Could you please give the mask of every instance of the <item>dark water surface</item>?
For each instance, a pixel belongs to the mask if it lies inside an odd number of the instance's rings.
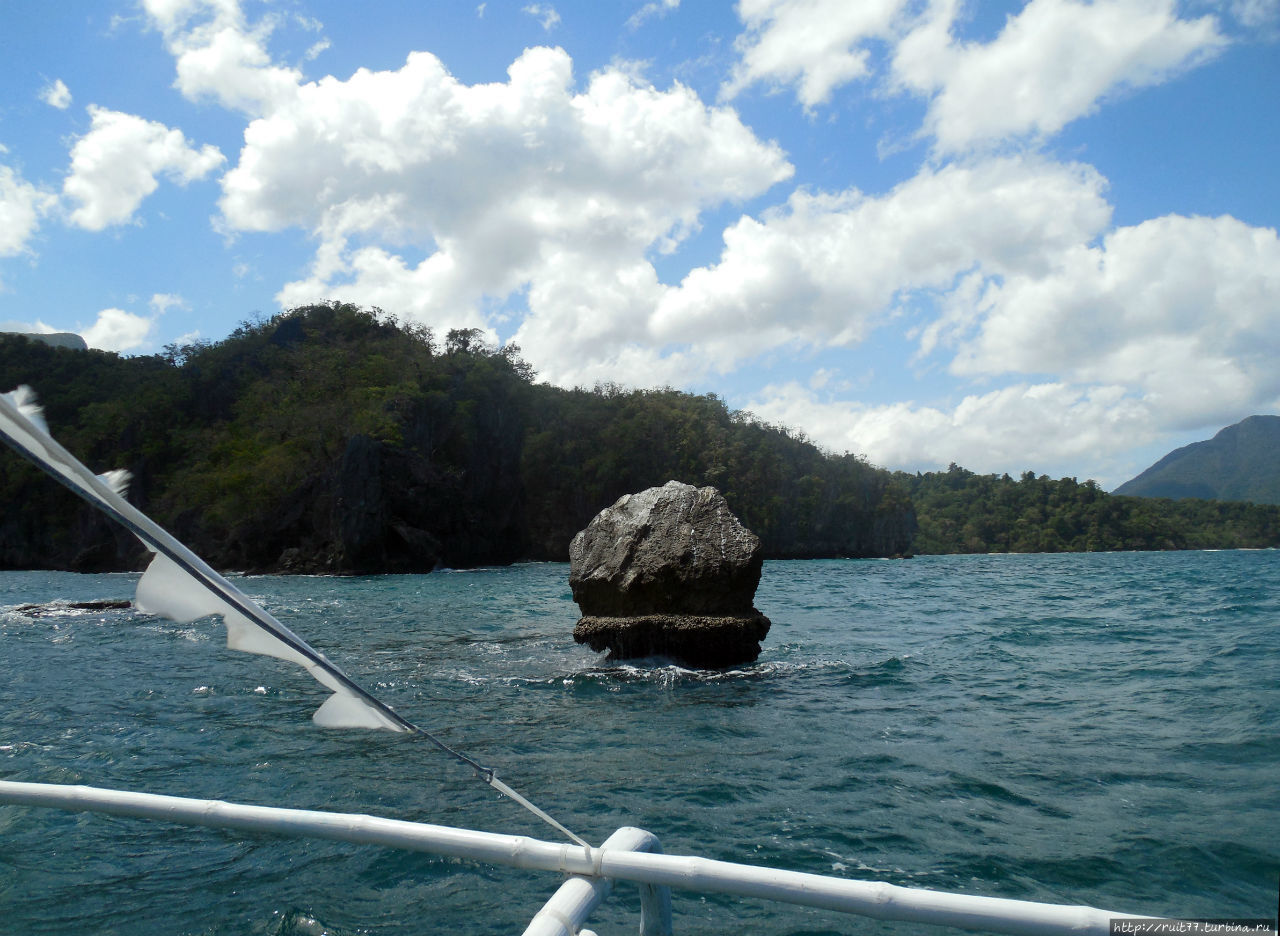
[[[910,561],[767,562],[756,605],[775,622],[759,663],[730,673],[610,665],[570,640],[575,614],[564,564],[375,578],[251,577],[239,586],[405,715],[486,764],[578,833],[597,843],[622,824],[654,831],[667,851],[915,886],[1187,917],[1273,917],[1280,864],[1280,555],[1278,551],[915,558]],[[16,612],[23,603],[130,597],[136,576],[0,573],[0,779],[97,785],[289,807],[348,811],[551,838],[554,833],[427,744],[382,732],[323,731],[308,720],[326,694],[297,666],[229,651],[216,618],[180,626],[127,610]],[[0,806],[0,934],[312,934],[519,933],[559,881],[554,877],[366,847],[275,838],[86,814]],[[675,933],[909,933],[922,929],[754,901],[676,893]],[[590,924],[602,935],[637,931],[639,898],[624,883]]]

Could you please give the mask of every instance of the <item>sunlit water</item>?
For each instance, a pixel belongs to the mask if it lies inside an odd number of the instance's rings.
[[[759,663],[730,673],[608,664],[570,639],[576,615],[564,565],[546,564],[409,577],[257,577],[238,580],[244,589],[398,710],[499,773],[578,833],[598,843],[621,824],[654,831],[667,851],[915,886],[1191,917],[1272,917],[1280,868],[1280,552],[1264,552],[965,557],[767,563],[756,603],[774,622]],[[91,785],[273,805],[348,811],[551,838],[556,834],[425,743],[381,732],[323,731],[308,720],[325,695],[298,667],[226,650],[216,619],[180,626],[131,611],[16,613],[22,603],[130,597],[136,576],[3,573],[0,584],[0,778]],[[518,933],[559,882],[556,877],[378,849],[17,807],[0,807],[0,934],[317,934]],[[676,933],[915,933],[915,928],[755,901],[676,893]],[[637,931],[639,898],[624,883],[591,923],[601,935]]]

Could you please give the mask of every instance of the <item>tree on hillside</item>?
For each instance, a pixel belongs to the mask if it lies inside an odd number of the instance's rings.
[[[920,553],[1041,552],[1261,547],[1280,545],[1280,508],[1204,501],[1175,501],[1107,495],[1095,482],[1064,478],[1055,481],[1027,470],[1016,482],[1008,475],[979,475],[953,464],[944,472],[896,475],[915,505],[919,526],[914,548]]]
[[[94,465],[127,467],[137,475],[133,498],[222,568],[326,571],[423,571],[439,564],[464,566],[531,558],[566,559],[570,537],[619,495],[675,479],[717,485],[774,556],[890,554],[907,550],[915,524],[905,490],[886,473],[852,457],[824,454],[798,434],[731,412],[721,399],[670,390],[564,390],[539,383],[515,346],[492,348],[475,328],[449,331],[441,348],[429,329],[403,323],[380,311],[330,301],[243,323],[226,340],[167,347],[162,355],[131,358],[47,348],[33,356],[23,348],[0,345],[0,375],[14,383],[39,379],[57,433]],[[36,535],[52,509],[31,473],[5,462],[0,482],[20,508],[0,532],[0,561],[7,565],[71,566],[82,549],[77,535]],[[105,567],[127,567],[141,558],[126,537],[93,561]],[[74,527],[75,507],[56,507],[67,520],[49,527]]]

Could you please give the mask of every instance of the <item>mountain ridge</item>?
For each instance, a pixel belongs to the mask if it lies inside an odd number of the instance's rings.
[[[1280,504],[1280,415],[1254,415],[1222,429],[1210,439],[1190,444],[1171,451],[1146,470],[1115,489],[1116,495],[1178,499],[1192,498],[1228,501],[1245,501],[1260,504]]]

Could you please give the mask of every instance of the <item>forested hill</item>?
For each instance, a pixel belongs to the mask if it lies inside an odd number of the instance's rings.
[[[1033,552],[1246,548],[1280,547],[1280,506],[1193,499],[1179,500],[1109,495],[1093,482],[1066,478],[1055,480],[1027,471],[1016,481],[1008,475],[979,475],[953,464],[947,472],[895,475],[909,492],[920,523],[914,547],[918,553]]]
[[[917,553],[1262,547],[1280,545],[1280,506],[1109,496],[1092,482],[975,474],[954,465],[946,472],[889,474],[852,455],[826,455],[799,435],[729,410],[720,399],[665,390],[565,390],[538,383],[516,349],[490,350],[473,331],[449,332],[442,344],[427,330],[397,323],[381,313],[330,302],[243,325],[225,341],[167,348],[161,356],[136,357],[50,346],[18,336],[0,336],[0,391],[25,383],[37,389],[55,436],[96,471],[125,466],[134,474],[129,497],[218,567],[257,571],[412,572],[534,559],[565,560],[572,536],[616,497],[673,479],[719,487],[736,513],[761,537],[768,557],[870,557]],[[0,452],[0,568],[124,569],[141,567],[144,557],[137,541],[6,449]]]
[[[1280,504],[1280,415],[1255,415],[1219,431],[1212,439],[1185,446],[1170,453],[1144,472],[1115,490],[1119,494],[1148,497],[1189,498],[1247,501],[1262,504]]]
[[[908,552],[916,527],[902,484],[856,457],[826,455],[798,435],[729,410],[719,398],[671,391],[564,390],[537,383],[516,349],[489,350],[472,331],[451,332],[441,344],[430,332],[354,306],[329,302],[243,325],[224,341],[169,348],[160,356],[123,358],[111,353],[50,347],[17,336],[0,338],[0,391],[25,383],[36,389],[54,435],[94,470],[125,467],[135,475],[129,497],[218,568],[318,572],[412,572],[534,559],[566,560],[571,537],[616,497],[673,479],[717,486],[771,557],[885,556]],[[139,569],[144,558],[137,542],[6,449],[0,456],[0,568]]]

